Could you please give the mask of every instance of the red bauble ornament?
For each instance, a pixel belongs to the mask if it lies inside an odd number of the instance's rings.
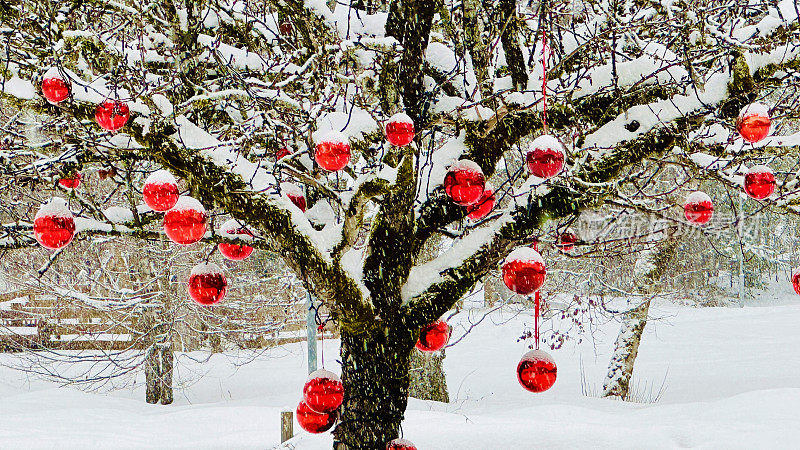
[[[698,225],[706,224],[711,218],[713,214],[714,208],[711,198],[708,195],[701,191],[696,191],[687,196],[684,205],[685,218],[691,223]]]
[[[535,139],[530,145],[525,157],[527,166],[530,172],[537,177],[546,179],[554,177],[562,171],[565,158],[565,153],[562,145],[555,137],[548,135],[542,135]]]
[[[54,197],[40,207],[35,216],[33,227],[34,236],[38,243],[46,248],[55,250],[66,246],[72,241],[76,230],[74,217],[65,200],[58,197]]]
[[[753,103],[743,108],[740,113],[737,122],[737,130],[744,140],[750,143],[755,143],[761,141],[769,134],[771,122],[768,108],[764,105],[759,103]]]
[[[349,163],[351,156],[351,150],[348,138],[343,134],[339,132],[329,132],[316,144],[315,151],[315,159],[318,165],[324,169],[331,172],[341,170]]]
[[[795,291],[799,296],[800,294],[800,269],[796,269],[793,273],[792,278],[792,284]]]
[[[192,269],[188,282],[188,292],[191,298],[197,303],[204,306],[212,305],[219,302],[225,297],[227,290],[227,280],[220,267],[212,263],[200,263]]]
[[[290,36],[292,35],[294,30],[292,22],[288,21],[284,21],[279,25],[279,29],[280,33],[284,36]]]
[[[328,414],[337,410],[343,401],[344,390],[342,381],[337,375],[324,369],[320,369],[310,374],[303,388],[303,395],[304,401],[314,412]]]
[[[468,218],[474,221],[477,221],[487,216],[493,209],[496,203],[496,198],[493,190],[487,182],[484,191],[475,203],[466,207],[468,212]]]
[[[468,206],[477,202],[485,190],[485,179],[481,168],[474,162],[470,160],[460,160],[453,164],[449,169],[444,179],[444,188],[447,195],[457,204],[464,206]]]
[[[70,94],[70,87],[62,78],[58,77],[43,78],[41,89],[44,96],[50,103],[57,104],[67,99]]]
[[[305,401],[301,401],[296,410],[296,417],[299,424],[305,431],[316,434],[326,432],[335,424],[337,417],[337,413],[319,413],[310,408]]]
[[[229,260],[238,261],[244,260],[252,254],[254,250],[252,246],[243,244],[223,243],[219,243],[218,248],[221,254]],[[249,230],[234,219],[231,219],[222,224],[219,231],[222,236],[234,239],[238,238],[242,240],[251,241],[253,234]]]
[[[556,244],[556,247],[561,251],[566,253],[570,252],[574,249],[574,245],[578,239],[576,235],[569,232],[565,232],[560,235]]]
[[[200,241],[206,232],[207,218],[205,210],[201,203],[192,197],[184,196],[180,196],[174,207],[165,213],[163,223],[165,232],[170,239],[174,242],[181,245],[190,245]]]
[[[113,132],[117,131],[123,127],[128,121],[130,114],[129,108],[126,103],[116,100],[115,101],[107,100],[97,106],[95,114],[96,122],[104,129]]]
[[[557,377],[557,368],[554,360],[549,354],[541,350],[533,350],[526,353],[522,358],[517,367],[517,375],[519,383],[527,390],[536,393],[544,392],[553,386]]]
[[[149,175],[145,181],[143,189],[143,198],[147,206],[155,211],[162,212],[166,211],[174,207],[178,201],[179,197],[179,192],[177,182],[173,175],[169,172],[165,170],[159,170]]]
[[[543,258],[537,251],[529,247],[519,247],[510,253],[506,258],[502,267],[503,276],[503,280],[506,286],[512,291],[521,295],[528,295],[538,290],[543,285],[546,275],[546,270]]]
[[[79,186],[81,182],[82,176],[80,172],[76,172],[74,176],[70,177],[64,177],[59,179],[59,185],[67,189],[74,189]]]
[[[745,176],[744,181],[744,190],[749,197],[760,200],[769,197],[774,191],[776,187],[776,181],[772,170],[766,166],[761,165],[751,168]]]
[[[420,331],[420,335],[415,348],[425,352],[434,352],[439,350],[447,344],[450,335],[449,328],[446,322],[442,320],[437,320],[437,321],[424,327]]]
[[[307,207],[306,199],[301,188],[296,185],[292,183],[285,182],[280,185],[282,193],[296,206],[303,212],[305,212]]]
[[[392,441],[387,444],[386,450],[417,450],[416,446],[411,442],[401,438],[399,438]]]
[[[291,153],[289,149],[285,147],[280,148],[276,153],[276,160],[279,160],[286,156],[290,155]]]
[[[387,139],[393,146],[404,147],[413,141],[415,133],[413,120],[407,115],[403,113],[397,113],[391,117],[385,127],[385,131]]]

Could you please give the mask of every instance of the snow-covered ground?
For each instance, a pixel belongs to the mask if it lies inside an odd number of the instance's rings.
[[[756,307],[698,309],[667,304],[655,307],[639,354],[635,384],[641,398],[652,398],[663,385],[663,392],[657,403],[625,403],[582,395],[582,376],[590,390],[600,391],[618,324],[612,322],[600,328],[593,343],[587,341],[552,352],[558,364],[558,381],[550,391],[537,395],[526,392],[516,383],[515,367],[526,346],[516,339],[532,321],[531,314],[514,315],[509,311],[495,312],[460,343],[447,351],[446,368],[452,403],[444,404],[411,400],[403,434],[421,449],[502,449],[506,450],[598,448],[618,449],[693,448],[791,448],[800,445],[800,376],[800,303],[788,304],[784,301]],[[231,355],[217,355],[204,364],[191,363],[184,355],[177,375],[184,385],[172,406],[145,405],[141,382],[132,390],[90,393],[31,378],[7,368],[0,369],[0,448],[114,449],[119,448],[259,448],[330,449],[330,434],[314,436],[301,432],[284,447],[279,446],[279,413],[296,406],[305,377],[304,343],[275,348],[247,365],[235,366],[241,360]],[[337,341],[326,341],[325,356],[335,356]],[[0,362],[10,362],[11,355],[1,355]]]

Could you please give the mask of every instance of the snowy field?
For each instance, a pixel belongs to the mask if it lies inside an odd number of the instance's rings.
[[[657,403],[625,403],[582,395],[582,373],[590,390],[600,391],[618,325],[610,322],[597,332],[595,343],[570,344],[553,353],[559,368],[557,384],[550,391],[538,395],[525,392],[517,383],[514,370],[525,346],[516,339],[533,320],[530,314],[514,315],[509,311],[495,312],[459,344],[447,350],[446,369],[452,404],[442,404],[411,400],[403,434],[421,449],[504,449],[508,450],[598,448],[610,449],[705,448],[796,448],[800,443],[800,303],[785,301],[754,307],[700,309],[670,305],[654,306],[641,349],[634,382],[641,398],[653,398],[663,385],[663,392]],[[275,348],[248,365],[236,366],[241,360],[229,355],[216,355],[206,364],[193,364],[183,355],[177,376],[184,386],[171,407],[146,405],[141,379],[134,390],[90,393],[34,379],[7,368],[0,368],[0,448],[116,449],[121,448],[263,449],[267,448],[330,449],[330,434],[314,436],[301,432],[285,446],[279,446],[279,413],[297,406],[305,376],[304,343]],[[325,355],[336,355],[336,341],[326,341]],[[5,354],[0,361],[9,362],[11,356]],[[464,315],[452,323],[466,322]]]

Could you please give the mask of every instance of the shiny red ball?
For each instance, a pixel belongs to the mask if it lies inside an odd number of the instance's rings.
[[[753,167],[745,176],[744,181],[744,189],[746,194],[752,198],[760,200],[767,198],[775,191],[776,185],[776,181],[773,172],[768,168],[761,166]]]
[[[493,209],[496,203],[496,198],[492,189],[486,189],[480,197],[474,204],[467,206],[468,218],[474,221],[477,221],[487,216]]]
[[[337,410],[343,401],[344,391],[343,384],[340,378],[335,374],[326,370],[322,369],[310,374],[308,379],[303,388],[303,394],[304,402],[314,411],[320,413],[331,413]]]
[[[417,450],[417,448],[414,444],[409,441],[404,439],[399,438],[392,441],[387,444],[386,450]]]
[[[165,232],[168,237],[174,242],[181,245],[191,245],[201,240],[206,232],[207,226],[207,217],[205,211],[200,208],[186,207],[180,207],[180,198],[177,206],[166,212],[163,222]]]
[[[324,169],[333,172],[341,170],[349,163],[351,156],[351,149],[349,144],[346,139],[337,133],[334,137],[324,139],[315,146],[315,159],[318,165]]]
[[[795,291],[799,296],[800,294],[800,268],[793,273],[792,278],[792,284]]]
[[[420,335],[415,348],[425,352],[434,352],[443,348],[448,342],[450,335],[449,327],[445,321],[441,320],[437,320],[437,321],[424,327],[420,331]]]
[[[576,235],[569,232],[565,232],[560,235],[556,244],[556,247],[561,251],[566,253],[570,252],[574,249],[574,245],[578,239]]]
[[[289,182],[285,182],[280,184],[281,191],[285,194],[288,199],[303,212],[305,212],[307,207],[306,199],[301,188],[294,184]]]
[[[125,102],[107,100],[96,107],[95,116],[96,121],[103,129],[114,132],[122,128],[127,122],[130,116],[129,107]]]
[[[46,215],[35,218],[33,228],[35,238],[39,244],[46,248],[54,250],[64,247],[70,243],[73,239],[76,227],[75,222],[73,217],[63,217]]]
[[[546,277],[546,269],[541,255],[535,250],[528,247],[521,247],[516,249],[508,255],[502,267],[503,280],[505,285],[512,291],[521,295],[528,295],[540,289],[544,282]]]
[[[336,421],[337,417],[337,413],[319,413],[310,408],[305,401],[301,401],[296,410],[296,418],[301,427],[308,432],[316,434],[325,432],[332,428]]]
[[[385,131],[387,139],[392,145],[399,147],[403,147],[411,143],[414,139],[415,133],[413,121],[406,115],[401,113],[394,116],[390,119],[385,128]]]
[[[769,116],[762,113],[744,114],[739,120],[737,126],[737,130],[744,140],[750,143],[755,143],[761,141],[769,134],[771,123]]]
[[[685,218],[691,223],[698,225],[703,225],[710,221],[713,215],[714,209],[713,203],[708,195],[700,191],[696,191],[688,196],[684,205]]]
[[[290,155],[291,153],[289,149],[285,147],[280,148],[276,153],[276,160],[279,160],[286,156]]]
[[[70,87],[63,79],[56,77],[46,78],[42,81],[42,92],[44,96],[50,103],[57,104],[67,99],[70,94]]]
[[[177,184],[169,183],[148,183],[144,185],[143,192],[143,198],[148,207],[155,211],[162,212],[166,211],[174,207],[178,200],[179,196],[179,192]]]
[[[530,149],[526,154],[526,163],[529,171],[537,177],[546,179],[551,178],[559,174],[563,169],[565,157],[563,149],[559,141],[552,136],[544,135],[536,139],[531,144]]]
[[[200,263],[193,269],[188,281],[188,292],[191,298],[197,303],[204,306],[212,305],[222,300],[226,294],[228,285],[227,279],[219,267],[214,264]]]
[[[235,261],[240,261],[245,259],[253,253],[254,247],[245,244],[223,243],[219,243],[218,248],[221,254],[227,259]],[[242,238],[247,239],[253,236],[252,232],[245,227],[241,226],[236,220],[232,219],[223,224],[220,230],[220,234],[225,237],[234,238]]]
[[[59,179],[59,185],[67,189],[75,189],[80,185],[82,177],[81,173],[77,172],[73,177],[64,177]]]
[[[478,165],[471,161],[467,160],[461,160],[452,166],[447,173],[443,183],[446,194],[457,204],[463,206],[468,206],[477,202],[485,190],[485,178],[482,171]]]
[[[522,358],[517,367],[517,375],[520,385],[528,391],[536,393],[544,392],[553,386],[557,377],[557,368],[555,362],[550,355],[543,351],[539,350],[533,350],[526,353]]]

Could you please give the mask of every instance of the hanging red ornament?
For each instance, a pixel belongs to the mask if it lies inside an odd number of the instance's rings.
[[[51,104],[57,104],[67,99],[70,94],[70,86],[60,77],[48,77],[43,79],[41,87],[44,96]]]
[[[219,266],[213,263],[199,263],[192,270],[188,282],[188,293],[193,300],[200,305],[207,306],[215,304],[222,300],[226,295],[228,283],[226,277]]]
[[[548,135],[543,135],[536,138],[530,145],[525,157],[527,166],[530,172],[537,177],[547,179],[554,177],[562,171],[565,158],[565,153],[562,145],[555,137]]]
[[[385,133],[388,141],[393,145],[399,147],[404,147],[413,141],[415,133],[413,120],[406,113],[397,113],[391,117],[385,127]]]
[[[107,100],[97,106],[95,113],[96,122],[105,130],[113,132],[117,131],[123,127],[129,119],[130,113],[128,105],[124,102],[116,100]]]
[[[574,245],[578,240],[576,235],[570,232],[565,232],[560,235],[556,244],[556,247],[561,251],[567,253],[571,252],[574,248]]]
[[[282,193],[296,206],[303,212],[305,212],[307,207],[306,199],[301,188],[296,185],[288,182],[284,182],[280,184]]]
[[[296,410],[296,417],[299,424],[305,431],[316,434],[325,432],[332,428],[336,421],[337,417],[337,413],[319,413],[310,408],[305,401],[301,401]]]
[[[433,323],[426,326],[421,329],[419,338],[416,344],[416,348],[421,351],[428,352],[434,352],[443,348],[448,342],[450,334],[449,328],[446,322],[442,320],[438,320]]]
[[[764,105],[760,103],[753,103],[746,106],[741,110],[737,122],[737,130],[744,140],[750,143],[755,143],[761,141],[769,134],[771,123],[769,109]]]
[[[557,374],[557,368],[554,360],[549,354],[541,350],[531,350],[522,357],[517,367],[517,374],[518,380],[522,387],[531,392],[538,393],[543,392],[552,387],[556,380]]]
[[[174,242],[181,245],[190,245],[200,241],[206,232],[207,220],[205,209],[199,201],[191,197],[185,196],[180,196],[174,207],[165,213],[163,223],[165,232],[168,237]]]
[[[178,201],[179,197],[179,192],[177,182],[173,175],[169,172],[162,169],[151,174],[145,181],[143,189],[143,198],[147,206],[155,211],[162,212],[166,211],[174,207]]]
[[[293,34],[294,28],[292,22],[288,21],[283,21],[279,26],[279,30],[282,36],[290,36]]]
[[[59,179],[59,185],[67,189],[74,189],[78,187],[81,182],[82,176],[80,172],[76,172],[72,177],[63,177]]]
[[[277,151],[276,154],[276,160],[279,160],[286,156],[290,155],[291,154],[290,150],[286,147],[283,147]]]
[[[521,295],[528,295],[540,289],[545,280],[546,272],[544,261],[539,252],[529,247],[519,247],[510,253],[506,258],[502,267],[503,279],[506,286],[512,291]]]
[[[794,289],[797,294],[800,295],[800,269],[796,269],[793,273],[791,281]]]
[[[477,202],[485,190],[485,179],[481,168],[474,162],[470,160],[459,160],[450,167],[444,179],[444,188],[447,195],[457,204],[461,206],[468,206]]]
[[[713,214],[714,208],[711,198],[708,195],[701,191],[695,191],[685,198],[684,209],[686,219],[691,223],[698,225],[706,224],[711,218]]]
[[[767,198],[773,193],[776,187],[776,181],[772,171],[768,166],[760,165],[751,168],[744,178],[744,189],[746,194],[752,198],[760,200]]]
[[[468,218],[474,221],[480,220],[487,216],[493,209],[496,203],[496,198],[492,186],[486,182],[484,191],[475,203],[466,207],[468,212]]]
[[[69,244],[73,239],[76,228],[73,214],[69,209],[67,203],[63,198],[55,197],[41,205],[35,216],[33,226],[34,236],[38,243],[44,247],[53,250],[62,248]]]
[[[401,438],[397,438],[399,439],[395,439],[387,444],[386,450],[417,450],[417,447],[411,442]]]
[[[351,150],[348,138],[343,133],[331,131],[323,136],[316,145],[315,150],[315,159],[318,165],[324,169],[333,172],[341,170],[349,163],[351,156]]]
[[[318,413],[331,413],[337,410],[343,401],[344,390],[342,381],[337,375],[324,369],[320,369],[310,374],[303,388],[303,394],[304,402],[314,411]]]
[[[238,261],[244,260],[252,254],[254,250],[252,246],[243,244],[223,243],[219,243],[218,248],[221,254],[229,260]],[[239,239],[247,241],[252,241],[253,234],[249,230],[234,219],[231,219],[222,224],[219,231],[221,236],[233,239]]]

